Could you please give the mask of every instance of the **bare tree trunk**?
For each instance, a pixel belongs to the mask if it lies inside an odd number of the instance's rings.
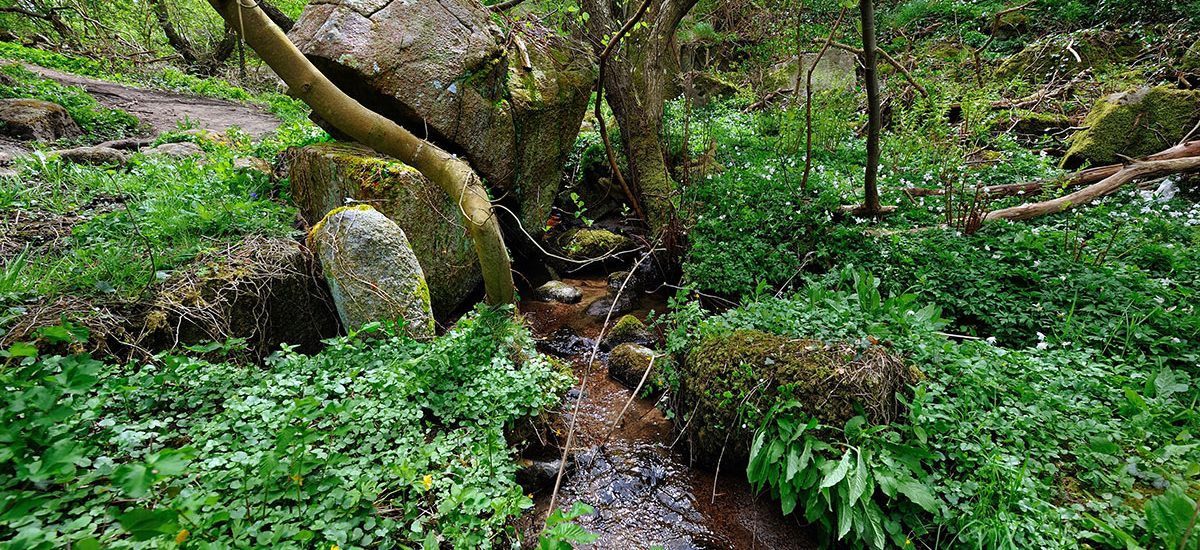
[[[307,59],[257,5],[241,6],[239,0],[209,0],[210,5],[232,26],[244,29],[246,41],[266,64],[289,86],[290,92],[310,106],[316,114],[353,138],[377,151],[394,157],[412,166],[443,189],[461,208],[479,258],[488,301],[495,304],[514,303],[515,293],[510,261],[496,217],[480,179],[466,162],[426,141],[420,139],[394,122],[366,108],[339,89]]]
[[[881,115],[879,83],[877,71],[877,59],[878,55],[876,39],[873,0],[860,0],[859,4],[861,17],[863,41],[864,82],[867,94],[868,106],[867,159],[864,184],[865,192],[861,213],[870,216],[878,216],[882,211],[877,182],[880,153]]]

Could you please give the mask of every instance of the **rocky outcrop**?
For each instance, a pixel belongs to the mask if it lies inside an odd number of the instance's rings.
[[[1100,67],[1134,57],[1142,48],[1141,43],[1131,33],[1103,30],[1085,30],[1067,34],[1056,34],[1032,43],[1019,52],[1006,59],[996,71],[995,76],[1005,79],[1019,77],[1035,82],[1045,82],[1054,79],[1069,79],[1087,69]]]
[[[1064,167],[1075,168],[1087,161],[1093,164],[1109,164],[1121,162],[1123,158],[1137,158],[1154,153],[1175,145],[1200,121],[1200,91],[1179,89],[1168,86],[1158,86],[1110,95],[1099,100],[1082,122],[1084,128],[1069,139],[1070,147],[1063,159]]]
[[[62,106],[51,102],[33,99],[0,99],[0,135],[20,140],[50,142],[65,138],[71,138],[83,135],[83,130]]]
[[[144,151],[144,154],[150,156],[163,156],[179,160],[201,156],[205,153],[199,144],[188,141],[171,143],[165,143]]]
[[[836,90],[853,90],[856,79],[856,58],[852,53],[837,49],[830,48],[820,58],[813,73],[813,91]],[[797,57],[778,64],[774,67],[764,83],[764,88],[768,91],[783,88],[789,91],[796,91],[803,95],[807,84],[807,72],[817,58],[817,53],[807,53],[800,57],[799,66],[797,66]]]
[[[369,204],[393,221],[404,231],[429,284],[433,312],[441,318],[448,316],[481,286],[482,276],[473,244],[465,229],[465,221],[457,204],[438,186],[404,163],[377,153],[363,146],[339,143],[323,143],[287,150],[285,157],[294,201],[309,224],[315,224],[335,208],[354,203]]]
[[[734,96],[738,93],[738,86],[716,75],[705,72],[695,72],[685,86],[685,93],[693,102],[695,106],[704,106],[713,101]]]
[[[882,346],[861,347],[849,344],[828,344],[814,340],[795,339],[751,330],[742,330],[723,335],[709,336],[688,352],[679,373],[680,387],[674,409],[678,411],[695,411],[689,419],[687,434],[692,450],[692,456],[702,463],[712,465],[724,451],[724,464],[744,463],[748,458],[751,439],[757,426],[746,425],[739,415],[742,402],[773,403],[779,398],[781,387],[790,386],[790,395],[811,415],[826,425],[840,427],[863,409],[869,422],[879,424],[890,422],[897,416],[900,404],[895,396],[916,380],[919,374]]]
[[[558,243],[562,250],[572,259],[583,260],[595,259],[621,251],[633,248],[633,242],[627,237],[605,229],[571,229],[558,238]]]
[[[405,321],[405,331],[414,338],[427,339],[435,335],[434,320],[430,306],[429,290],[424,275],[403,231],[394,222],[369,206],[341,207],[332,211],[310,231],[308,241],[318,260],[344,327],[354,331],[366,323],[399,320]]]
[[[595,80],[590,53],[572,50],[552,32],[523,41],[520,29],[505,37],[482,4],[469,0],[433,0],[426,2],[391,0],[317,0],[308,4],[289,36],[302,52],[341,88],[370,108],[452,152],[462,154],[491,187],[494,196],[513,198],[525,227],[532,232],[538,231],[547,217],[559,182],[561,168],[573,144]]]

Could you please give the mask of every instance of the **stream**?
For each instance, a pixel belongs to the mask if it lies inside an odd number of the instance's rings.
[[[569,508],[573,502],[584,502],[596,511],[574,521],[600,538],[587,548],[632,550],[659,547],[669,550],[817,548],[810,533],[793,517],[783,518],[778,504],[766,495],[755,495],[740,467],[717,474],[688,465],[685,444],[652,399],[636,398],[606,443],[604,439],[633,391],[607,376],[607,353],[599,353],[589,375],[587,361],[605,320],[586,315],[587,306],[607,293],[605,277],[562,280],[584,292],[579,304],[532,301],[521,302],[520,308],[533,330],[542,352],[570,361],[578,382],[563,401],[562,426],[569,425],[577,400],[581,398],[571,465],[558,495],[556,507]],[[519,522],[526,541],[534,543],[548,513],[553,485],[535,495],[535,507]],[[632,314],[643,320],[651,310],[661,313],[666,310],[666,295],[642,294]]]

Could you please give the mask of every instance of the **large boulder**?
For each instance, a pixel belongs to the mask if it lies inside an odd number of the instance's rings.
[[[1019,52],[1006,59],[996,71],[995,76],[1004,79],[1019,77],[1031,82],[1040,83],[1047,82],[1054,78],[1068,79],[1088,69],[1100,67],[1132,58],[1142,51],[1142,44],[1133,34],[1126,32],[1090,29],[1066,34],[1055,34],[1032,43]]]
[[[0,135],[11,137],[20,140],[50,142],[65,138],[77,137],[83,135],[83,130],[63,107],[51,102],[33,99],[0,99]]]
[[[435,335],[434,319],[431,311],[429,290],[417,259],[400,227],[375,209],[365,205],[339,208],[332,211],[309,232],[309,245],[317,257],[343,324],[348,330],[354,330],[367,323],[404,320],[406,333],[415,338],[428,339]]]
[[[522,40],[523,28],[506,35],[492,22],[491,13],[475,0],[317,0],[309,3],[289,35],[301,51],[340,87],[368,107],[450,151],[465,155],[474,169],[484,178],[495,196],[514,198],[523,224],[531,233],[539,230],[549,213],[564,163],[575,141],[595,76],[590,54],[580,49],[570,50],[567,43],[553,32],[537,33],[537,39]]]
[[[1108,164],[1120,162],[1124,157],[1137,158],[1163,150],[1177,143],[1200,121],[1200,91],[1179,89],[1168,86],[1146,87],[1105,97],[1099,100],[1083,121],[1084,128],[1069,139],[1070,147],[1063,160],[1064,167],[1075,168],[1087,161],[1093,164]]]
[[[817,60],[817,53],[807,53],[798,58],[794,58],[778,64],[773,68],[764,85],[769,91],[782,88],[804,94],[807,83],[807,72],[816,60],[816,66],[813,72],[813,91],[836,90],[853,90],[856,80],[856,70],[857,60],[854,54],[842,50],[830,48]]]
[[[473,244],[465,229],[465,221],[458,206],[445,192],[414,169],[399,161],[379,154],[364,146],[340,143],[325,143],[290,149],[285,153],[293,199],[306,219],[314,225],[332,210],[351,203],[369,204],[393,221],[404,231],[428,282],[433,311],[440,319],[449,316],[482,285],[482,276]]]
[[[765,403],[767,407],[781,398],[781,388],[790,387],[789,395],[800,403],[805,412],[827,425],[841,428],[861,408],[871,423],[880,424],[892,421],[898,414],[900,404],[895,395],[917,380],[919,374],[882,346],[862,347],[850,344],[829,344],[814,340],[797,339],[751,330],[743,330],[726,334],[708,336],[689,351],[679,372],[680,384],[675,411],[694,411],[686,421],[693,458],[704,464],[713,465],[723,452],[725,464],[745,463],[748,458],[751,440],[765,410],[755,412],[742,407],[743,403]]]
[[[637,388],[647,370],[653,367],[654,357],[654,351],[644,346],[631,343],[624,343],[613,349],[609,355],[607,365],[609,376],[631,389]],[[654,389],[664,387],[658,372],[652,372],[647,377],[648,387]]]

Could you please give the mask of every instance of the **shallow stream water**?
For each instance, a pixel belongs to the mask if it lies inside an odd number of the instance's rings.
[[[783,517],[776,502],[764,495],[756,497],[740,468],[714,473],[689,466],[684,442],[680,441],[671,423],[650,399],[635,399],[615,429],[610,428],[633,392],[607,376],[606,356],[601,352],[589,370],[588,360],[596,338],[600,335],[603,319],[586,315],[587,305],[606,294],[605,278],[563,280],[583,290],[583,301],[574,305],[528,301],[519,306],[533,329],[543,351],[571,362],[578,382],[563,403],[563,426],[567,426],[580,399],[572,461],[559,493],[556,506],[568,509],[573,502],[584,502],[595,509],[594,513],[580,518],[575,522],[600,537],[590,548],[634,550],[661,547],[667,550],[712,549],[792,549],[817,548],[809,532],[792,517]],[[548,512],[551,488],[535,496],[536,507],[521,521],[527,540],[535,541]],[[665,296],[643,293],[634,315],[644,320],[649,311],[665,312]]]

